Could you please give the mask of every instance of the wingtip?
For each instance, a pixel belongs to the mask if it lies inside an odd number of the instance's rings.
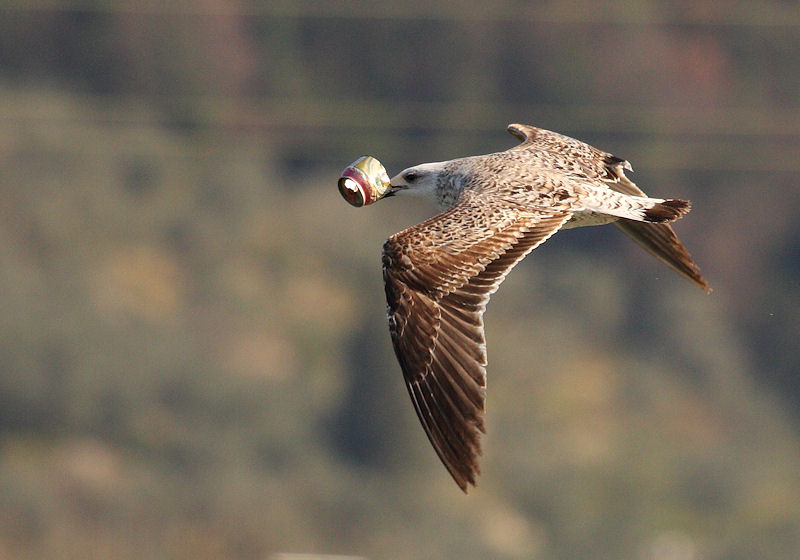
[[[512,123],[507,126],[507,132],[508,132],[517,138],[523,141],[526,139],[526,135],[522,129],[525,126],[517,123]]]
[[[461,490],[465,495],[469,495],[470,488],[477,488],[477,478],[476,473],[472,472],[468,478],[464,479],[457,478],[454,474],[453,478]]]
[[[481,454],[480,448],[478,448],[476,453],[471,460],[457,463],[449,462],[440,453],[440,458],[446,469],[454,481],[464,494],[469,494],[470,488],[477,488],[477,481],[481,473],[479,461]]]
[[[700,275],[698,267],[695,264],[691,271],[692,275],[682,270],[676,270],[684,277],[704,291],[705,294],[707,295],[711,294],[713,290],[702,275]],[[670,265],[674,268],[674,266]]]
[[[700,272],[699,268],[686,248],[681,242],[669,224],[661,223],[641,222],[626,219],[622,219],[614,223],[621,231],[646,250],[685,278],[708,294],[712,290]]]

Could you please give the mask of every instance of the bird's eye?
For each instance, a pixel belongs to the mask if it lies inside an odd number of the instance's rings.
[[[420,175],[416,172],[414,171],[410,171],[404,174],[404,180],[409,183],[416,181],[419,176]]]

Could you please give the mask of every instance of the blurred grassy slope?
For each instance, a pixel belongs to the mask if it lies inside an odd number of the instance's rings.
[[[263,558],[280,551],[357,554],[372,558],[793,558],[800,547],[800,437],[789,411],[796,385],[797,265],[797,148],[796,31],[789,27],[628,26],[616,35],[563,24],[423,18],[411,42],[398,19],[316,18],[163,16],[155,12],[4,12],[0,54],[0,414],[0,556],[18,558]],[[379,264],[382,239],[434,211],[424,205],[395,200],[357,211],[340,200],[333,183],[341,167],[362,153],[374,153],[394,170],[409,163],[501,149],[513,143],[502,131],[507,121],[528,121],[578,135],[633,160],[637,180],[649,193],[691,197],[696,207],[677,227],[717,290],[708,298],[608,228],[566,232],[550,240],[511,274],[486,313],[491,379],[484,475],[470,497],[460,495],[433,455],[411,409],[388,339]],[[365,63],[365,73],[345,74],[355,59]]]
[[[378,257],[381,240],[431,210],[413,203],[400,213],[395,201],[357,212],[342,202],[332,185],[337,169],[285,179],[274,170],[270,145],[256,137],[184,136],[156,126],[121,128],[103,123],[96,110],[65,94],[5,90],[2,104],[66,115],[80,130],[43,126],[4,130],[0,309],[2,455],[0,465],[0,553],[17,558],[69,558],[84,554],[114,558],[257,558],[278,549],[357,553],[376,558],[495,557],[630,555],[659,546],[692,546],[710,557],[778,557],[800,543],[800,459],[796,432],[749,374],[748,360],[720,305],[671,276],[650,283],[663,294],[644,310],[628,299],[635,287],[615,258],[586,252],[577,260],[553,244],[514,271],[487,313],[491,369],[486,474],[467,507],[436,461],[414,419],[386,335]],[[658,341],[642,349],[632,348],[620,334],[643,320],[654,323]]]

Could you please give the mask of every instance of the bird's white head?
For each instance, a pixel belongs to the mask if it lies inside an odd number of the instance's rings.
[[[405,169],[390,180],[391,192],[392,195],[411,195],[423,197],[438,203],[437,187],[440,175],[443,171],[444,167],[447,162],[430,163],[422,164]]]

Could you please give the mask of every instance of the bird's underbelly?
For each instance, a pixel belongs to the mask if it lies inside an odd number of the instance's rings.
[[[618,220],[619,218],[605,214],[601,214],[589,211],[575,212],[572,217],[563,225],[561,229],[567,229],[590,226],[604,225]]]

